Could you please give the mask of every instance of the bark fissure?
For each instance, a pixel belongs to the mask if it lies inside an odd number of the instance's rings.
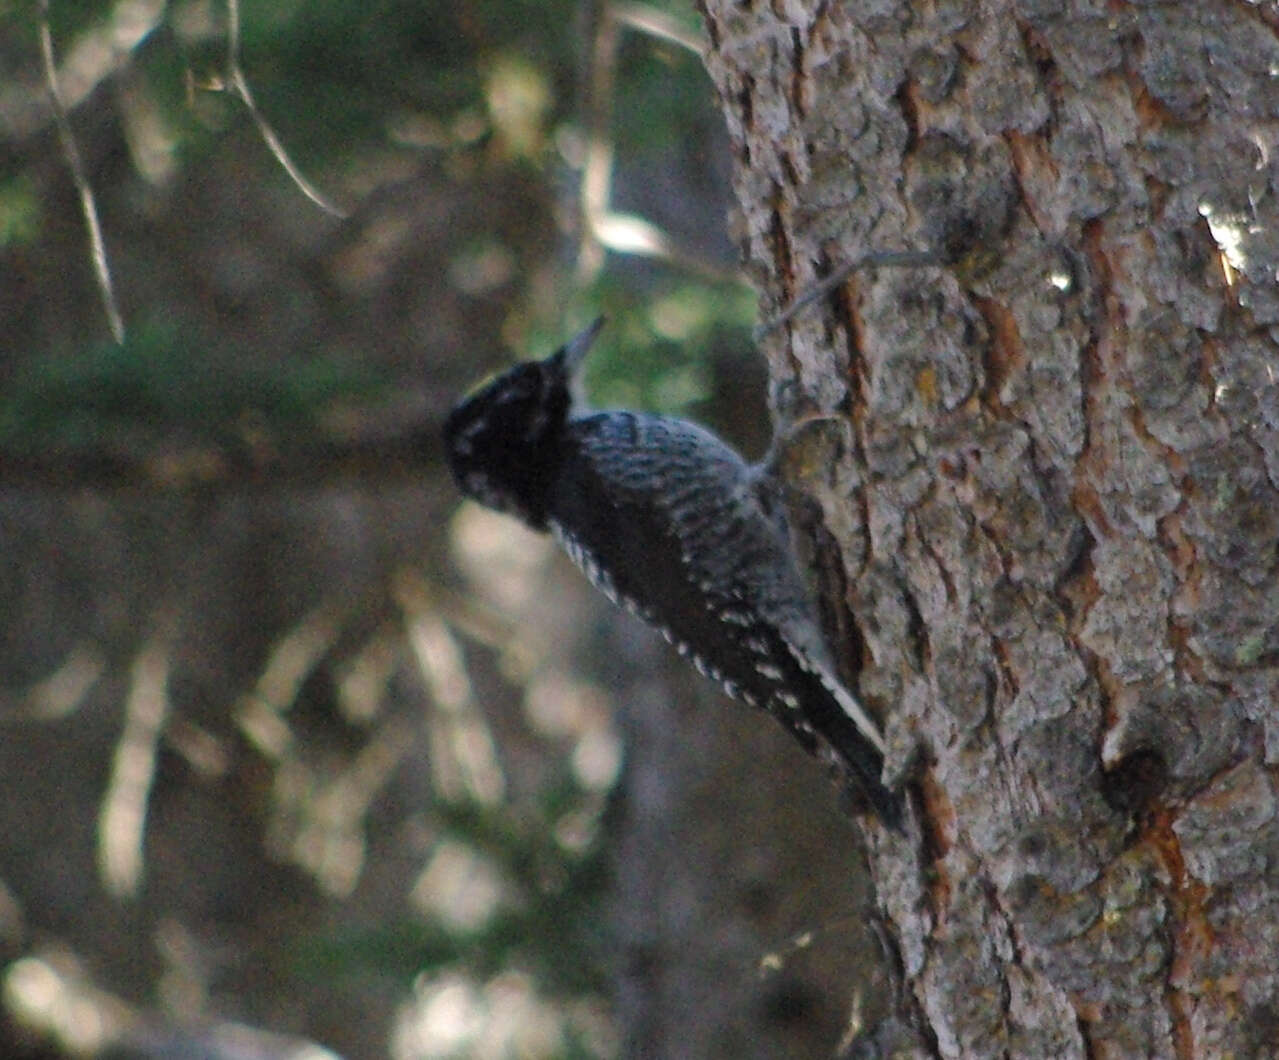
[[[1001,398],[1003,389],[1013,372],[1024,367],[1026,358],[1014,317],[1007,307],[990,298],[975,298],[973,304],[981,314],[990,332],[990,339],[984,346],[985,358],[983,363],[984,387],[979,396],[986,410],[996,417],[1009,418],[1012,414]]]
[[[792,74],[790,88],[790,100],[797,119],[802,121],[805,116],[806,110],[804,95],[807,80],[804,68],[804,48],[798,26],[791,26],[791,64]]]
[[[1204,906],[1207,889],[1188,878],[1178,839],[1172,828],[1173,814],[1168,810],[1162,810],[1153,815],[1146,838],[1164,866],[1169,882],[1165,891],[1173,917],[1169,932],[1170,951],[1165,986],[1166,1002],[1172,1022],[1172,1031],[1177,1060],[1195,1060],[1194,1034],[1190,1019],[1193,1002],[1185,982],[1178,982],[1179,978],[1187,976],[1191,962],[1190,953],[1200,954],[1211,948],[1211,931]]]
[[[1032,189],[1037,184],[1055,183],[1059,176],[1059,170],[1043,140],[1037,137],[1033,138],[1016,130],[1005,130],[1003,139],[1009,150],[1013,175],[1016,179],[1020,199],[1040,235],[1049,239],[1053,231],[1051,220],[1043,213],[1043,209]]]

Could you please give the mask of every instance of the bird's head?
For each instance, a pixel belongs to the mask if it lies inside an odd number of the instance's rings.
[[[546,529],[545,500],[558,461],[558,447],[573,404],[573,389],[581,365],[604,321],[602,316],[545,360],[518,363],[461,401],[447,418],[444,429],[445,454],[451,472],[461,491],[488,507],[517,516],[536,529]]]

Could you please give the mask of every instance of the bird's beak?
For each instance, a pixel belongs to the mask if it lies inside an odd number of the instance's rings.
[[[559,351],[563,358],[563,362],[566,373],[570,378],[576,375],[577,371],[605,322],[605,318],[600,316],[573,338]]]

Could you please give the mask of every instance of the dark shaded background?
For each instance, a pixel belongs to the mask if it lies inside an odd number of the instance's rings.
[[[763,373],[749,346],[752,297],[734,278],[724,151],[715,105],[696,55],[632,23],[664,16],[695,36],[693,11],[524,2],[245,5],[241,60],[259,109],[300,171],[349,215],[338,220],[310,202],[268,149],[246,106],[227,92],[227,9],[203,4],[53,3],[49,19],[72,129],[96,198],[126,338],[113,343],[39,63],[40,6],[23,3],[0,30],[0,335],[0,1056],[303,1056],[307,1039],[343,1056],[829,1056],[857,1022],[871,966],[855,837],[819,770],[764,718],[725,703],[635,622],[609,612],[546,541],[457,499],[440,464],[438,425],[460,391],[519,352],[543,353],[597,310],[611,318],[592,376],[595,398],[683,412],[712,423],[751,454],[767,445]],[[668,241],[667,253],[645,257],[608,248],[617,231],[651,231]],[[612,149],[606,215],[582,183],[582,165]]]

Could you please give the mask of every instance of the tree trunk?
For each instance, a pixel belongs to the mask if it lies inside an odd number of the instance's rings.
[[[847,421],[847,444],[822,475],[822,518],[842,557],[843,593],[862,695],[882,713],[893,752],[888,769],[912,796],[911,838],[871,835],[878,900],[897,954],[899,1011],[875,1032],[928,1057],[1254,1057],[1270,1055],[1279,1036],[1279,842],[1275,789],[1279,756],[1279,381],[1279,242],[1273,148],[1279,137],[1279,18],[1273,5],[1201,0],[1156,5],[795,0],[758,4],[703,0],[710,44],[707,60],[734,140],[742,245],[769,318],[841,264],[875,250],[936,248],[940,267],[860,271],[765,339],[781,424],[815,414]]]

